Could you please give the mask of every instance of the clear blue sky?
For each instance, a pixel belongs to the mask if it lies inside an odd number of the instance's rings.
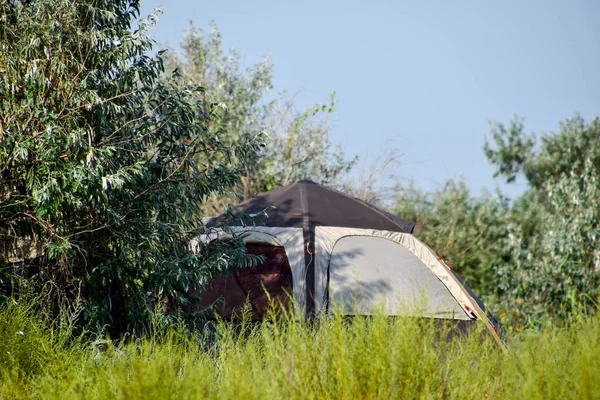
[[[160,42],[176,48],[190,19],[198,27],[207,29],[210,21],[217,22],[226,48],[235,48],[244,55],[249,66],[267,52],[271,53],[275,71],[274,82],[277,91],[300,92],[301,106],[327,100],[329,92],[337,91],[338,106],[331,138],[344,146],[348,154],[373,157],[391,137],[405,155],[397,176],[414,178],[417,184],[427,189],[439,187],[448,179],[463,176],[476,194],[484,187],[492,189],[500,182],[492,178],[493,171],[484,158],[482,148],[491,120],[508,122],[515,113],[525,118],[527,130],[537,133],[556,130],[559,121],[578,112],[588,119],[600,113],[600,1],[513,0],[497,1],[440,1],[274,0],[201,1],[183,0],[142,0],[142,16],[162,4],[164,13],[153,35]],[[518,193],[521,189],[502,186],[508,194]]]

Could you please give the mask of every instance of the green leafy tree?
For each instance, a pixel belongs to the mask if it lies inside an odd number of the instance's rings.
[[[421,191],[412,186],[401,188],[396,193],[395,212],[402,217],[417,220],[420,224],[415,233],[451,264],[467,283],[491,305],[504,324],[517,329],[550,321],[568,320],[577,312],[596,312],[600,283],[599,219],[600,201],[600,150],[597,142],[600,135],[600,118],[587,123],[578,116],[560,124],[558,132],[545,134],[539,137],[525,133],[523,121],[515,119],[507,125],[493,124],[491,133],[492,143],[486,142],[484,150],[489,161],[496,166],[495,176],[502,176],[509,182],[524,180],[529,189],[512,201],[499,194],[472,196],[466,184],[450,181],[440,190],[430,193]]]
[[[0,4],[0,250],[2,291],[7,293],[16,288],[45,292],[48,305],[68,307],[80,299],[85,305],[83,317],[100,325],[109,324],[118,331],[144,325],[152,313],[152,301],[169,295],[179,303],[186,302],[188,285],[202,283],[214,272],[238,265],[244,253],[239,247],[205,248],[197,253],[189,251],[189,237],[203,228],[199,218],[202,203],[211,195],[224,192],[239,180],[244,160],[255,158],[262,145],[260,133],[237,137],[235,142],[222,141],[223,126],[210,126],[217,118],[217,109],[199,86],[189,86],[164,75],[163,58],[149,56],[154,44],[146,34],[157,18],[139,19],[139,0],[61,0],[33,1],[3,0]]]
[[[335,146],[328,140],[329,122],[329,117],[335,110],[335,93],[331,93],[329,104],[318,104],[299,113],[294,111],[294,105],[288,101],[281,112],[271,119],[273,136],[263,156],[263,164],[266,175],[257,171],[255,179],[259,180],[260,189],[269,190],[277,186],[287,185],[303,179],[309,179],[317,181],[321,184],[340,188],[348,173],[354,166],[358,158],[347,161],[341,146]]]
[[[170,70],[175,69],[182,74],[183,82],[202,86],[205,90],[204,95],[208,102],[222,104],[220,116],[212,121],[213,125],[220,133],[220,140],[230,147],[240,141],[246,140],[264,131],[268,124],[268,119],[274,108],[274,101],[265,100],[272,89],[272,72],[273,68],[268,55],[248,69],[244,69],[241,55],[233,49],[227,53],[223,51],[221,36],[215,24],[212,24],[208,35],[191,23],[184,33],[184,39],[181,45],[182,56],[178,58],[174,52],[169,53],[167,60]],[[258,189],[251,180],[251,173],[261,167],[261,154],[255,153],[253,157],[246,157],[243,166],[244,170],[239,183],[226,197],[233,198],[238,192],[245,198],[249,198]],[[227,204],[223,201],[219,201],[219,196],[213,196],[211,214],[220,213]],[[221,158],[216,162],[223,162]]]
[[[212,24],[208,35],[191,24],[185,32],[180,55],[172,54],[166,58],[168,69],[178,71],[182,77],[182,81],[205,87],[205,97],[211,101],[223,105],[223,112],[212,122],[221,131],[220,141],[232,145],[265,130],[269,137],[266,148],[252,158],[246,158],[240,183],[225,196],[213,195],[205,210],[210,215],[218,214],[229,204],[252,197],[257,193],[303,179],[312,179],[322,183],[337,186],[354,165],[357,158],[348,161],[340,147],[332,144],[328,139],[329,117],[334,111],[335,99],[333,94],[328,104],[320,104],[298,111],[291,100],[284,94],[272,95],[272,82],[273,66],[268,56],[249,68],[244,68],[241,55],[235,51],[223,52],[221,36],[216,26]]]
[[[505,266],[498,271],[506,276],[505,288],[507,308],[512,305],[515,317],[528,322],[536,322],[555,317],[567,318],[575,311],[594,311],[597,305],[600,273],[599,229],[600,186],[598,180],[600,172],[600,147],[597,142],[600,135],[600,119],[596,118],[587,123],[581,117],[577,116],[561,123],[558,132],[540,136],[540,144],[536,147],[537,137],[524,133],[522,122],[514,121],[507,128],[500,124],[496,124],[492,137],[495,145],[486,144],[485,151],[488,158],[497,168],[497,175],[504,176],[510,183],[520,174],[530,186],[518,204],[520,208],[514,217],[519,219],[524,215],[535,215],[534,224],[523,224],[510,235],[514,264]]]

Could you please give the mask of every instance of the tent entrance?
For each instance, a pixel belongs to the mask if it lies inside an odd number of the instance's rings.
[[[240,317],[245,304],[248,303],[252,320],[258,320],[264,318],[270,306],[269,299],[279,307],[288,307],[290,303],[293,285],[290,265],[284,247],[253,243],[246,243],[246,253],[265,256],[264,262],[259,265],[242,269],[228,274],[221,274],[210,279],[205,288],[197,293],[200,298],[200,303],[197,311],[204,312],[209,316],[216,315],[223,318]]]

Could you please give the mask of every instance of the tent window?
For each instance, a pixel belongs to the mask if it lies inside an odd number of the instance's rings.
[[[395,242],[386,239],[364,236],[350,236],[339,239],[332,251],[329,267],[329,275],[330,311],[340,306],[345,314],[371,315],[382,305],[388,315],[418,315],[438,318],[455,319],[470,319],[441,281],[411,252]]]
[[[285,251],[283,247],[260,244],[246,243],[247,254],[265,255],[265,260],[263,264],[253,267],[246,268],[238,272],[214,277],[207,284],[204,291],[196,293],[201,297],[200,311],[206,311],[212,308],[211,314],[216,312],[220,317],[229,318],[240,314],[248,297],[251,308],[252,319],[260,319],[264,317],[269,307],[269,300],[265,290],[275,303],[279,303],[286,307],[289,303],[289,297],[292,293],[292,278],[291,269]]]

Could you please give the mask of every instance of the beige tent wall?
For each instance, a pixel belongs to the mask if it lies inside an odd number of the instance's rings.
[[[380,309],[388,315],[419,316],[446,319],[470,320],[470,318],[443,284],[417,257],[406,248],[391,240],[369,236],[353,236],[340,237],[333,248],[329,263],[329,310],[336,309],[346,315],[373,315]]]
[[[327,272],[332,252],[337,241],[343,237],[354,236],[360,236],[375,237],[389,240],[402,246],[413,254],[438,278],[460,305],[466,313],[470,314],[469,310],[475,311],[479,318],[486,319],[483,312],[458,281],[448,266],[444,263],[424,244],[411,234],[396,232],[376,230],[336,227],[316,227],[315,236],[315,290],[316,304],[315,308],[318,312],[322,311],[326,295],[327,279]]]

